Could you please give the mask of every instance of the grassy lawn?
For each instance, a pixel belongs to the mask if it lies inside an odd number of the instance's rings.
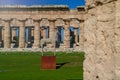
[[[79,53],[77,52],[71,53],[57,52],[56,56],[57,58],[57,64],[63,64],[64,62],[64,65],[62,65],[58,68],[55,70],[44,70],[40,69],[41,63],[41,54],[37,52],[31,52],[33,53],[27,52],[0,52],[0,80],[83,80],[83,67],[84,53]],[[48,55],[52,53],[46,53]]]

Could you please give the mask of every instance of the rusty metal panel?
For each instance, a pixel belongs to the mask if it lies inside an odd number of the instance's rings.
[[[41,68],[44,69],[56,69],[56,56],[42,56],[41,61]]]

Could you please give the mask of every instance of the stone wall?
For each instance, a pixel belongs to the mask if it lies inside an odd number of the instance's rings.
[[[0,52],[42,52],[42,48],[10,48],[4,49],[6,48],[0,48]],[[53,51],[60,52],[84,52],[79,48],[69,48],[65,49],[61,48],[63,49],[59,48],[56,48],[56,50],[53,48],[44,48],[43,51],[46,52],[55,52]]]
[[[115,47],[116,51],[115,56],[115,72],[116,76],[115,80],[120,80],[120,0],[116,1],[116,20],[115,33]]]
[[[120,1],[114,0],[86,0],[86,15],[85,19],[84,36],[85,37],[84,41],[84,50],[86,54],[85,53],[84,70],[84,80],[120,80],[120,76],[119,78],[120,72],[120,64],[119,59],[120,61],[120,54],[119,56],[120,50],[119,51],[120,45],[120,36],[119,19],[119,3]]]

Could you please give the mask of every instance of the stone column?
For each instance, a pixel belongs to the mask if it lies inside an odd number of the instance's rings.
[[[0,27],[0,43],[2,40],[2,29]]]
[[[44,28],[43,27],[42,32],[43,39],[46,39],[46,28]]]
[[[74,28],[75,40],[76,46],[78,42],[78,28]]]
[[[96,52],[96,24],[97,22],[96,15],[95,11],[96,13],[96,8],[91,9],[89,12],[88,10],[88,14],[84,15],[86,16],[85,25],[85,30],[84,28],[85,32],[85,35],[84,33],[85,39],[84,45],[85,57],[84,63],[83,66],[84,64],[83,70],[84,68],[84,80],[99,80],[95,78],[97,77],[96,71],[96,67],[95,63],[96,55],[95,56]],[[87,18],[88,16],[88,20]],[[95,16],[92,16],[93,15]]]
[[[80,30],[79,41],[79,45],[81,50],[84,50],[84,20],[80,21]]]
[[[4,48],[10,48],[10,47],[11,43],[10,45],[11,41],[10,36],[11,38],[10,31],[10,20],[5,20],[5,24],[4,29],[5,29],[4,33],[5,31],[4,38]]]
[[[34,41],[33,48],[39,48],[40,46],[40,20],[34,20],[35,25],[34,34]]]
[[[28,32],[28,42],[32,41],[31,40],[31,28],[27,28],[29,29]]]
[[[20,20],[20,25],[19,38],[19,48],[25,48],[25,20]]]
[[[14,41],[14,37],[16,36],[16,28],[12,28],[12,41]]]
[[[65,20],[64,33],[64,42],[65,48],[70,48],[70,20]]]
[[[31,28],[31,36],[34,36],[34,28]]]
[[[115,51],[115,44],[114,46],[115,40],[115,32],[114,34],[116,24],[115,23],[116,10],[114,1],[117,1],[115,0],[107,0],[109,1],[103,0],[91,0],[91,3],[90,0],[86,0],[87,4],[86,6],[87,10],[86,9],[87,13],[85,16],[86,17],[85,24],[84,32],[85,37],[84,44],[85,58],[83,66],[84,68],[84,80],[120,80],[119,76],[120,76],[119,72],[117,77],[116,75],[115,77],[115,61],[114,54],[118,54]],[[118,69],[119,70],[120,72],[120,69]]]
[[[50,24],[49,31],[49,36],[52,41],[53,39],[52,43],[53,42],[50,46],[49,44],[50,48],[54,48],[55,38],[55,20],[51,20],[53,19],[49,20]]]
[[[0,49],[2,46],[2,28],[0,28]]]
[[[2,40],[4,40],[4,26],[2,29]]]

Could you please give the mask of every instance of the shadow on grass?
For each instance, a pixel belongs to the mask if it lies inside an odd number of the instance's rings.
[[[58,69],[62,67],[64,65],[70,62],[65,62],[63,63],[57,63],[56,65],[56,69]]]

